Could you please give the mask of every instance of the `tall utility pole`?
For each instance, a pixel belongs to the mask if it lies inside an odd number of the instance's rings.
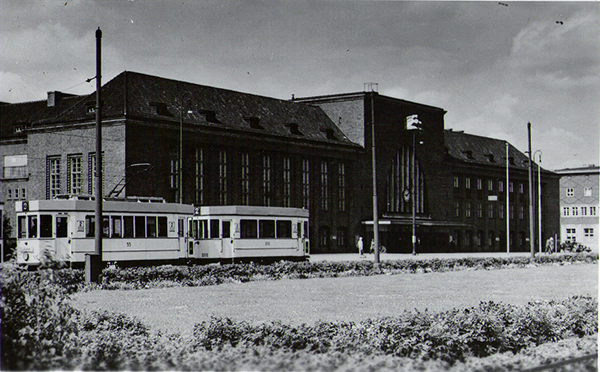
[[[376,165],[376,154],[375,150],[376,146],[375,133],[375,123],[374,100],[374,92],[372,87],[371,92],[371,126],[372,148],[372,163],[373,195],[373,231],[374,235],[373,239],[374,247],[374,263],[376,268],[380,267],[379,237],[379,228],[378,209],[377,205],[378,201],[377,196],[377,188]]]
[[[531,257],[534,258],[535,256],[535,213],[534,209],[533,182],[533,176],[532,174],[533,170],[532,159],[531,136],[531,124],[529,121],[527,125],[528,135],[528,147],[529,165],[528,169],[529,181],[529,223],[530,241],[530,245]]]
[[[509,155],[509,144],[506,140],[506,186],[505,190],[506,194],[506,239],[507,253],[510,253],[510,197],[509,164],[510,160]]]
[[[95,110],[96,118],[95,131],[96,139],[95,143],[96,147],[95,180],[95,225],[95,249],[94,254],[86,255],[86,261],[85,276],[86,282],[92,282],[97,280],[101,270],[102,262],[102,229],[103,225],[102,208],[103,197],[102,184],[102,143],[101,120],[101,46],[102,32],[98,26],[95,34],[96,38],[96,105]]]

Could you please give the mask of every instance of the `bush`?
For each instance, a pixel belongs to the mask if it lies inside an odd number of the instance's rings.
[[[121,269],[115,266],[105,269],[102,274],[103,280],[100,289],[133,289],[182,285],[187,286],[197,286],[214,285],[230,282],[244,282],[262,280],[297,279],[332,277],[365,276],[384,274],[439,272],[472,269],[482,270],[499,269],[509,267],[523,267],[545,265],[559,265],[579,263],[593,263],[598,261],[598,253],[589,254],[537,255],[533,260],[529,257],[483,258],[472,257],[472,258],[386,260],[381,262],[380,269],[376,269],[372,261],[312,262],[294,262],[280,261],[270,265],[240,264],[179,266],[168,265],[156,267],[142,267]]]
[[[1,353],[2,369],[51,368],[59,359],[71,356],[77,350],[72,347],[78,335],[78,328],[75,319],[77,312],[68,304],[66,291],[63,286],[58,283],[58,277],[52,269],[42,269],[35,273],[31,273],[16,265],[14,261],[10,261],[1,265],[1,302],[0,306],[2,331],[1,336]]]

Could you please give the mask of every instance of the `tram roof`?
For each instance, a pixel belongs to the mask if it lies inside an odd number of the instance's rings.
[[[174,213],[189,214],[193,213],[194,209],[193,205],[170,203],[153,203],[124,200],[122,201],[103,201],[103,213],[108,213],[119,212],[124,213],[128,212],[133,213]],[[42,200],[20,201],[15,201],[15,208],[16,212],[31,211],[44,211],[48,212],[55,211],[57,212],[66,211],[95,212],[96,201],[70,199],[72,200]]]
[[[307,209],[283,207],[248,206],[232,205],[227,206],[207,206],[197,207],[195,211],[195,215],[206,216],[228,215],[243,216],[250,216],[254,217],[267,216],[302,217],[309,218],[309,212]]]

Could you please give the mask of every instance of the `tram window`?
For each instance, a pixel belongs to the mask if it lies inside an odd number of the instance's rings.
[[[37,236],[37,230],[38,226],[37,221],[37,216],[29,216],[28,221],[28,237],[31,238],[36,238]]]
[[[210,237],[211,239],[218,238],[220,237],[220,233],[219,229],[220,221],[215,219],[211,219],[213,220],[210,220]]]
[[[297,229],[296,234],[297,238],[302,238],[302,224],[301,222],[297,222]]]
[[[52,219],[52,215],[40,215],[40,237],[45,238],[50,238],[53,236]]]
[[[198,239],[208,239],[209,236],[208,231],[208,220],[197,220],[195,221],[199,224],[197,225],[198,231]]]
[[[259,237],[262,238],[274,238],[275,236],[275,221],[273,220],[259,220]]]
[[[168,224],[167,217],[158,217],[158,236],[161,237],[167,237],[168,233],[168,227],[167,229]]]
[[[303,238],[308,238],[309,234],[309,226],[307,221],[305,221],[304,224],[303,234]]]
[[[95,216],[89,215],[87,215],[86,218],[86,237],[94,237],[95,235]]]
[[[111,237],[114,238],[120,238],[123,236],[122,225],[122,217],[120,216],[113,216],[111,217],[112,225],[112,233]]]
[[[246,220],[242,219],[241,221],[240,219],[241,237],[243,239],[252,238],[256,238],[258,237],[257,220]]]
[[[157,221],[156,217],[152,216],[148,216],[150,217],[147,217],[147,237],[151,237],[152,238],[157,237]]]
[[[135,219],[135,238],[145,238],[146,236],[146,232],[145,230],[146,226],[145,221],[145,217],[141,216],[136,216]]]
[[[19,238],[25,238],[27,235],[27,231],[26,216],[19,216],[17,222],[18,239]]]
[[[199,238],[198,233],[198,220],[189,219],[189,233],[190,233],[192,238],[197,240]]]
[[[134,225],[133,216],[124,216],[123,219],[123,237],[126,238],[132,238],[134,235]]]
[[[109,226],[110,228],[109,217],[107,216],[103,216],[102,221],[102,236],[104,237],[108,237],[109,235]]]
[[[61,238],[68,237],[68,217],[66,216],[57,216],[56,219],[56,236],[57,238]]]
[[[277,238],[291,238],[292,236],[292,222],[289,220],[278,220],[277,223]]]
[[[231,221],[222,221],[222,226],[223,238],[229,238],[231,237],[231,233],[230,229]]]

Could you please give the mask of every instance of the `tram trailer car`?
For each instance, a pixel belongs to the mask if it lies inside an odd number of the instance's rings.
[[[104,200],[103,205],[103,218],[102,261],[107,262],[116,262],[126,264],[175,263],[186,258],[185,234],[184,229],[188,218],[193,215],[194,207],[190,205],[166,203],[160,198],[130,198],[118,200]],[[95,253],[95,202],[91,196],[86,200],[81,197],[70,197],[66,199],[15,201],[17,221],[17,263],[32,266],[39,265],[44,256],[49,253],[55,260],[67,262],[76,267],[85,265],[85,254]]]
[[[307,260],[310,254],[309,231],[309,211],[305,209],[280,207],[240,206],[208,206],[196,208],[194,216],[189,221],[190,240],[188,242],[188,256],[195,261],[212,261],[231,262],[244,261],[267,262],[284,259],[298,261]]]

